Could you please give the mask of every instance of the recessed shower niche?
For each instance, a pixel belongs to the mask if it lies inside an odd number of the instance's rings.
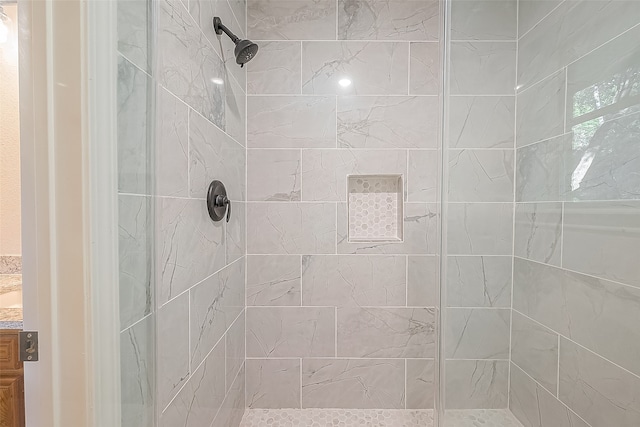
[[[349,242],[379,242],[384,241],[401,242],[403,238],[403,175],[349,175],[347,179],[348,201],[348,221],[349,227],[348,238]]]

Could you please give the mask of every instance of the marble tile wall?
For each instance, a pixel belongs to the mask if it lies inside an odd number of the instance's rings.
[[[439,56],[440,6],[437,0],[247,0],[247,36],[260,45],[260,53],[247,67],[247,319],[247,405],[251,408],[342,408],[428,409],[434,407],[438,244],[438,170],[440,123],[438,94],[440,89]],[[403,174],[404,183],[404,242],[350,243],[347,236],[347,174]],[[512,167],[512,157],[499,156],[480,160],[495,168],[497,192],[503,184],[501,169]],[[343,88],[338,81],[350,78],[351,85]]]
[[[122,363],[123,426],[149,427],[162,426],[238,426],[245,409],[245,385],[246,165],[246,71],[235,64],[230,39],[216,37],[211,26],[212,16],[221,16],[225,24],[241,36],[246,34],[246,12],[242,0],[165,0],[154,2],[143,0],[123,0],[118,3],[118,117],[119,224]],[[211,222],[206,209],[207,186],[213,178],[225,182],[233,208],[230,222]]]
[[[445,409],[507,409],[510,350],[515,159],[515,100],[517,25],[517,1],[509,0],[474,1],[454,0],[451,5],[450,82],[447,152],[448,163],[447,178],[447,268],[444,289],[447,306],[443,313],[445,365]]]
[[[640,3],[633,1],[520,1],[515,172],[516,176],[515,247],[513,286],[513,312],[511,344],[510,408],[525,427],[609,427],[632,427],[639,424],[637,401],[640,384],[640,268],[636,258],[640,247],[640,187],[639,114],[640,50],[637,43],[640,32]]]

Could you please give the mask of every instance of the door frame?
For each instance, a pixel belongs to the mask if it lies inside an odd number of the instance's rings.
[[[117,102],[116,31],[117,22],[115,2],[100,0],[18,0],[20,70],[21,162],[24,328],[40,332],[40,358],[38,362],[25,363],[25,402],[27,427],[105,426],[110,427],[120,425],[120,395],[118,293],[116,127]]]

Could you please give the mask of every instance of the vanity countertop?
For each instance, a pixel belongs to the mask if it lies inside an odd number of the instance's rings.
[[[0,329],[22,329],[23,312],[22,308],[14,307],[9,308],[7,307],[0,307]],[[0,274],[0,296],[12,292],[22,291],[22,274]]]

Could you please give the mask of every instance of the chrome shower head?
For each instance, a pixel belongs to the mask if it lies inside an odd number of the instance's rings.
[[[234,54],[236,58],[236,63],[243,67],[245,63],[249,62],[255,56],[259,49],[258,45],[249,40],[241,40],[226,27],[222,23],[221,19],[218,17],[213,17],[213,24],[216,34],[221,35],[223,32],[229,36],[235,45]]]

